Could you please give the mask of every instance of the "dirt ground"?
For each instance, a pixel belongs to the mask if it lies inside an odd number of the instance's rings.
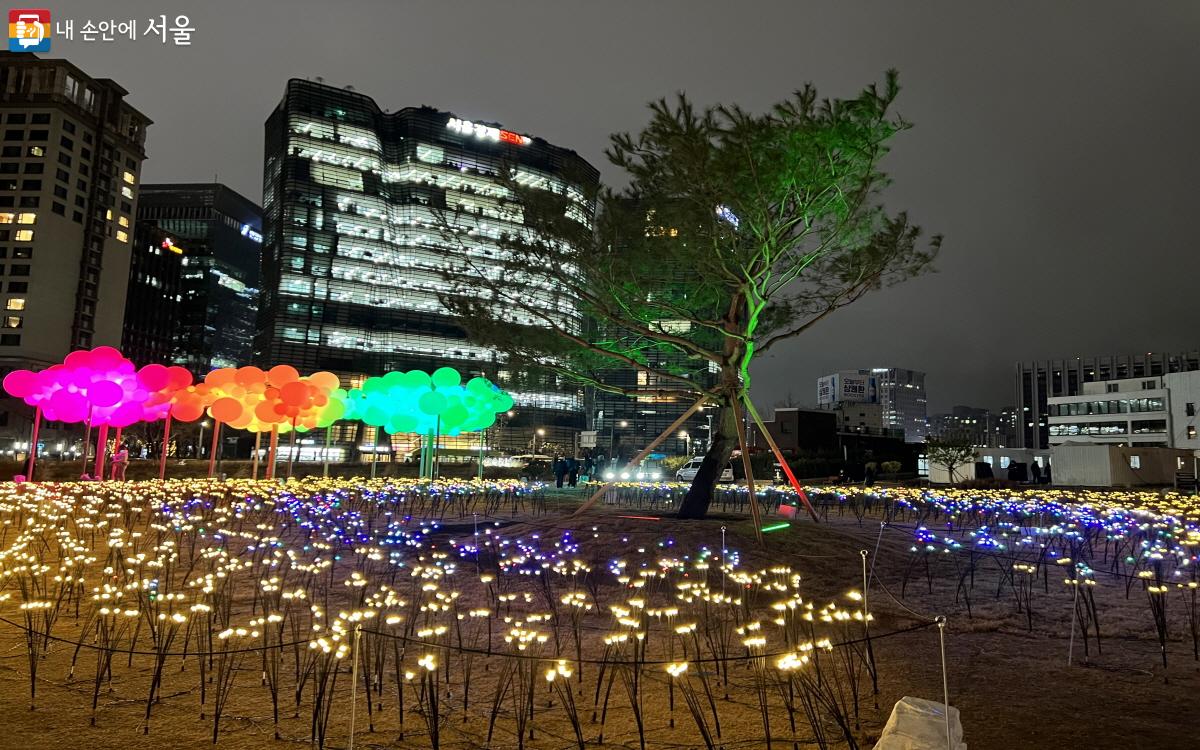
[[[786,563],[802,574],[804,596],[821,602],[861,587],[861,550],[877,551],[869,605],[876,618],[872,645],[878,666],[879,694],[873,697],[868,680],[863,692],[859,746],[872,747],[896,699],[906,695],[941,700],[942,688],[937,627],[889,636],[884,634],[920,624],[936,614],[947,616],[946,645],[950,701],[962,712],[965,740],[972,750],[1033,747],[1155,749],[1200,748],[1200,662],[1195,661],[1183,609],[1171,599],[1168,665],[1164,670],[1145,593],[1135,586],[1128,598],[1123,584],[1101,579],[1095,593],[1102,631],[1101,654],[1092,640],[1086,657],[1078,634],[1073,645],[1073,666],[1067,667],[1072,605],[1070,589],[1052,576],[1046,593],[1039,582],[1034,591],[1032,632],[1008,588],[998,587],[1000,564],[982,564],[971,591],[971,615],[955,591],[958,575],[951,559],[936,560],[928,584],[922,567],[915,568],[904,588],[910,540],[902,530],[881,530],[877,519],[832,518],[819,525],[804,520],[767,535],[766,551],[757,550],[748,520],[716,516],[701,522],[620,518],[629,512],[606,507],[583,519],[566,520],[565,514],[527,522],[524,530],[598,527],[672,540],[681,548],[705,544],[719,549],[722,525],[728,528],[727,547],[742,551],[744,568]],[[198,712],[198,677],[193,667],[169,666],[160,703],[154,706],[148,728],[143,723],[148,664],[119,657],[112,687],[101,695],[97,725],[89,726],[95,658],[84,651],[73,678],[68,671],[74,648],[58,644],[39,666],[35,709],[30,709],[28,660],[23,632],[0,622],[0,748],[31,750],[68,747],[130,749],[211,747],[212,719]],[[255,662],[242,662],[217,746],[230,750],[308,744],[310,716],[285,705],[279,740],[273,739],[270,700]],[[729,699],[720,696],[724,749],[765,747],[763,732],[747,666],[733,670]],[[365,700],[358,691],[356,748],[427,748],[432,745],[422,720],[409,709],[404,740],[399,739],[395,693],[385,694],[372,718],[376,731],[368,731]],[[672,730],[661,684],[646,688],[646,747],[679,749],[704,747],[678,694]],[[476,674],[472,698],[482,713],[451,716],[442,729],[441,748],[485,748],[487,706],[496,675],[490,671]],[[535,701],[534,735],[523,747],[565,750],[575,746],[571,729],[554,695],[539,683]],[[590,723],[591,695],[577,695],[589,748],[639,748],[634,718],[623,695],[614,699],[603,743],[597,740],[598,725]],[[326,747],[347,747],[349,675],[341,676]],[[491,748],[518,748],[511,712],[501,711]],[[781,710],[771,718],[776,748],[793,745]],[[12,606],[0,613],[16,621]]]

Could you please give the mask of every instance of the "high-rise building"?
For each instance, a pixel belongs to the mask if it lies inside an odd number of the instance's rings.
[[[120,346],[134,222],[146,131],[151,121],[124,101],[127,91],[110,79],[94,78],[66,60],[42,59],[33,54],[0,52],[0,324],[0,375],[17,368],[40,369],[61,361],[72,350],[103,345]],[[27,453],[32,411],[16,399],[0,399],[0,451],[21,458]],[[71,435],[55,424],[44,423],[40,439],[47,454],[61,455],[70,449]]]
[[[127,91],[112,80],[92,77],[65,60],[40,59],[33,54],[0,52],[0,233],[3,321],[0,337],[0,365],[8,369],[26,366],[40,367],[61,361],[72,349],[120,345],[132,238],[146,130],[151,121],[124,101]]]
[[[869,409],[864,409],[864,428],[872,429],[878,421],[878,429],[885,431],[902,430],[906,442],[917,443],[924,442],[926,433],[927,403],[923,372],[897,368],[872,368],[874,369],[844,370],[819,378],[817,385],[819,408],[841,410],[848,405],[867,404],[879,404],[878,419],[874,418]]]
[[[192,184],[143,184],[137,222],[166,233],[181,252],[178,315],[170,361],[202,376],[211,369],[249,364],[254,356],[253,344],[257,319],[262,240],[262,211],[258,206],[225,185],[214,183]]]
[[[288,362],[304,370],[329,370],[344,376],[348,385],[358,377],[402,370],[453,367],[466,374],[485,374],[510,392],[516,401],[514,417],[503,420],[508,431],[533,440],[570,445],[583,422],[582,391],[548,375],[511,370],[495,350],[468,341],[465,330],[441,301],[441,295],[467,292],[471,274],[464,271],[454,284],[445,275],[447,266],[469,264],[475,273],[499,272],[500,239],[530,234],[518,205],[509,201],[509,180],[564,196],[567,215],[590,227],[594,213],[593,192],[599,172],[574,152],[488,123],[472,122],[426,106],[387,113],[365,94],[294,78],[267,123],[264,186],[263,295],[256,349],[261,362]],[[529,294],[547,299],[547,308],[573,326],[582,324],[574,310],[555,308],[551,294],[531,289]],[[337,433],[339,442],[358,438]]]
[[[1134,355],[1110,355],[1094,357],[1016,363],[1015,385],[1018,415],[1018,448],[1049,448],[1048,398],[1081,395],[1084,383],[1155,377],[1171,373],[1200,371],[1200,350],[1175,353],[1150,353]]]
[[[179,324],[179,310],[182,299],[183,244],[152,223],[140,220],[135,223],[121,350],[129,359],[140,365],[171,362]]]

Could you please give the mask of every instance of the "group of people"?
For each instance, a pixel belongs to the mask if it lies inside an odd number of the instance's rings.
[[[556,487],[562,488],[565,484],[570,487],[576,487],[581,475],[586,478],[591,475],[594,469],[594,460],[590,456],[580,460],[574,457],[556,456],[551,467],[556,480]]]

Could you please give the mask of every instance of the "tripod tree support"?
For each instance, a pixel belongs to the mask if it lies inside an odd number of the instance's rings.
[[[735,396],[730,401],[734,413],[741,455],[749,497],[751,512],[756,538],[760,546],[766,547],[761,524],[761,512],[758,504],[752,468],[749,455],[745,428],[737,397]]]
[[[801,486],[769,431],[765,427],[752,402],[747,395],[745,399],[746,410],[750,415],[768,443],[793,488],[814,520],[819,522],[819,518]]]

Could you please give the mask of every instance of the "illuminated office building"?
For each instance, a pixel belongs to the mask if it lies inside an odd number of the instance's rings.
[[[525,437],[569,446],[583,422],[582,390],[544,375],[511,371],[494,350],[471,342],[438,295],[470,292],[471,274],[497,273],[501,238],[529,235],[519,206],[509,202],[507,179],[563,195],[567,215],[588,226],[593,220],[597,171],[577,154],[532,137],[425,107],[386,112],[364,94],[296,78],[288,82],[284,98],[266,122],[262,298],[256,349],[260,362],[290,362],[303,371],[328,370],[341,374],[348,385],[362,375],[446,366],[493,378],[515,397],[516,415],[503,421],[522,438],[500,441],[523,444]],[[582,326],[577,311],[556,299],[550,284],[528,290],[562,326]],[[537,326],[541,322],[498,307],[498,318]],[[443,269],[467,264],[472,270],[448,280]]]
[[[215,368],[240,366],[251,363],[257,318],[262,239],[262,211],[257,205],[225,185],[217,183],[143,184],[137,222],[155,227],[171,237],[181,260],[177,320],[169,362],[189,368],[198,378]]]

